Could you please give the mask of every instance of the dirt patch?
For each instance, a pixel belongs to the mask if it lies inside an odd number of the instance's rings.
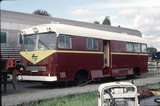
[[[138,93],[140,94],[140,98],[144,98],[154,96],[160,96],[160,83],[156,83],[154,84],[149,84],[144,86],[138,87]]]

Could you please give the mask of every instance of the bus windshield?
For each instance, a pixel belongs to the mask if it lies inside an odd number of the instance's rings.
[[[40,34],[25,35],[24,36],[24,41],[23,45],[24,43],[23,49],[27,51],[42,50],[51,50],[56,48],[56,34],[54,33],[42,33]]]

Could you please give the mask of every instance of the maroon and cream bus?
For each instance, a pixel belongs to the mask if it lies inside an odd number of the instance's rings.
[[[24,67],[22,70],[22,75],[18,76],[19,80],[42,81],[58,81],[75,80],[81,82],[91,79],[101,78],[106,77],[118,77],[123,76],[138,75],[147,72],[147,68],[148,56],[146,52],[147,45],[145,40],[141,37],[136,36],[131,34],[124,33],[111,31],[107,31],[96,29],[70,25],[57,23],[51,23],[53,24],[48,24],[36,26],[23,30],[20,35],[23,42],[23,49],[20,53],[22,58],[22,60]]]

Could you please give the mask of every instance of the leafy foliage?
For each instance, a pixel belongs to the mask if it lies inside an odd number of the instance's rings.
[[[94,21],[94,24],[100,24],[100,22],[98,21]]]
[[[148,47],[147,49],[147,53],[151,56],[153,54],[157,52],[157,49],[153,47]]]
[[[108,16],[106,16],[102,24],[105,25],[111,25],[111,22]]]
[[[50,16],[50,14],[45,10],[37,9],[39,10],[35,10],[32,14],[45,16]]]

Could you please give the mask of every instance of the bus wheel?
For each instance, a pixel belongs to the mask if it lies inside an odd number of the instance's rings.
[[[89,73],[85,70],[81,70],[77,72],[75,78],[77,84],[79,85],[84,83],[88,81],[89,79]]]
[[[130,75],[127,75],[126,78],[128,79],[132,79],[136,77],[136,75],[134,74]]]
[[[133,71],[135,76],[140,76],[141,75],[140,72],[140,68],[136,67],[136,69],[135,67]]]

